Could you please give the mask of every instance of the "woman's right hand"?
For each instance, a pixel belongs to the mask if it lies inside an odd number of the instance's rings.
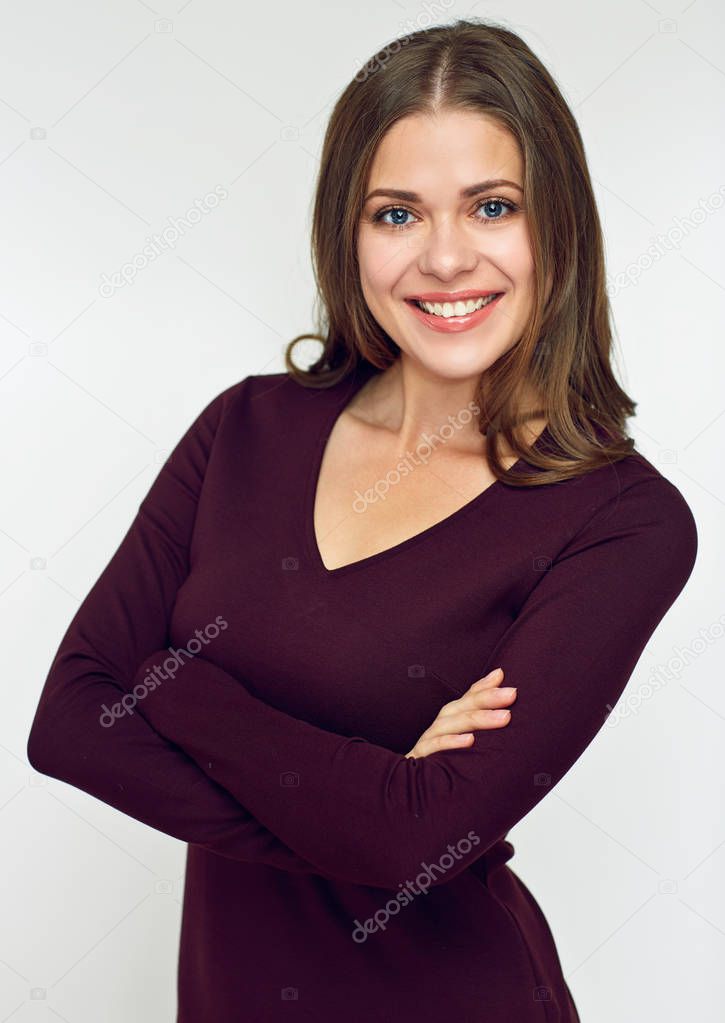
[[[499,687],[505,673],[498,667],[475,683],[459,698],[445,704],[430,727],[421,735],[413,749],[405,757],[421,758],[440,750],[466,747],[472,744],[474,736],[470,729],[486,729],[499,728],[508,724],[511,718],[511,713],[506,706],[516,698],[516,689]]]

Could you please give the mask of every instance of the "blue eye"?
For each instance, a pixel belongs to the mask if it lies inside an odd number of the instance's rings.
[[[494,198],[485,200],[477,207],[477,211],[480,209],[484,209],[492,207],[502,208],[508,208],[510,213],[514,208],[514,204],[504,199]],[[486,217],[482,219],[505,219],[499,215],[494,217]]]
[[[375,221],[386,222],[382,219],[389,214],[396,215],[402,214],[409,215],[409,211],[402,207],[390,207],[379,212],[374,218]],[[392,223],[388,222],[389,226],[398,227],[403,227],[408,225],[395,220]]]
[[[474,209],[474,218],[483,223],[489,223],[503,220],[520,209],[516,204],[509,200],[502,198],[487,198],[479,202]],[[371,218],[373,223],[383,224],[394,229],[405,229],[411,226],[411,222],[401,219],[410,216],[415,216],[404,206],[388,206],[376,212]],[[478,216],[478,211],[482,209],[493,215]],[[392,221],[385,220],[390,214]]]

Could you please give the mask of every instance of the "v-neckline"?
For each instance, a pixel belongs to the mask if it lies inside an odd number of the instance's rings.
[[[325,451],[336,422],[368,379],[378,370],[370,364],[361,363],[354,372],[339,383],[340,391],[334,394],[334,399],[323,418],[308,477],[305,503],[306,540],[309,552],[316,568],[326,577],[331,578],[369,567],[381,561],[401,554],[459,520],[486,500],[491,499],[506,485],[496,479],[469,501],[437,522],[413,535],[389,547],[359,559],[330,569],[324,564],[317,539],[314,521],[314,514],[321,469]],[[545,426],[535,443],[547,433],[549,426]],[[524,460],[520,458],[510,468],[515,468]]]

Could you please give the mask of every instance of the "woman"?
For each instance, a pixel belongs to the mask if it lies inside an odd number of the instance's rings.
[[[614,380],[600,228],[578,128],[550,75],[516,34],[478,21],[460,21],[406,36],[348,85],[333,111],[323,148],[313,227],[314,264],[326,314],[321,357],[305,373],[287,356],[287,373],[245,377],[214,398],[185,434],[160,472],[123,541],[70,625],[52,664],[29,737],[28,756],[36,769],[77,786],[139,820],[188,842],[178,987],[180,1023],[300,1018],[312,1021],[578,1021],[548,924],[532,895],[506,863],[514,851],[505,834],[555,786],[600,730],[653,632],[691,574],[698,546],[695,522],[681,493],[635,450],[623,427],[636,406]]]

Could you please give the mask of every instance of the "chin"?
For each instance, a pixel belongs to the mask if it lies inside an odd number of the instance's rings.
[[[484,351],[482,346],[469,345],[464,347],[459,343],[458,350],[440,351],[433,353],[429,350],[424,351],[400,349],[404,356],[412,362],[416,363],[427,373],[452,381],[467,380],[477,378],[494,364],[501,353],[497,352],[493,355],[488,351]],[[446,339],[445,344],[450,342]]]

